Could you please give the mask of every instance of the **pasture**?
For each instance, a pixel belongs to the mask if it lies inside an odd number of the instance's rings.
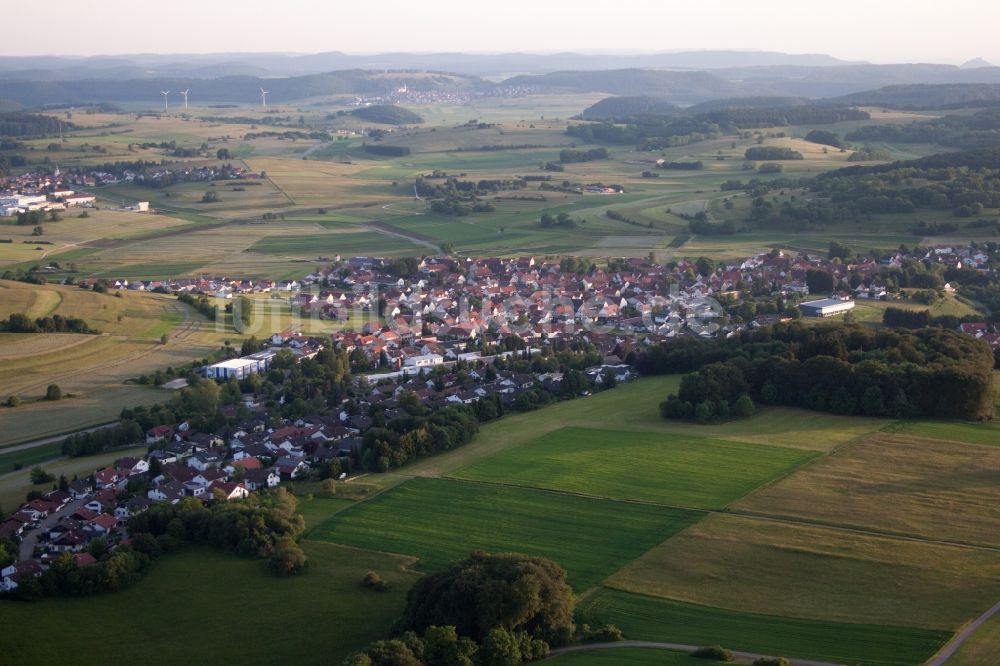
[[[570,584],[579,591],[595,585],[628,561],[692,523],[698,516],[688,511],[480,483],[435,479],[415,478],[343,511],[313,530],[310,537],[366,549],[418,557],[417,567],[423,571],[434,571],[477,550],[492,552],[518,552],[550,558],[566,569]]]
[[[299,577],[279,578],[267,574],[264,561],[240,558],[207,548],[191,548],[164,556],[142,580],[122,592],[92,597],[48,599],[30,604],[0,603],[0,623],[19,630],[4,632],[4,659],[17,664],[47,664],[76,652],[75,662],[95,665],[134,659],[136,645],[142,645],[144,663],[167,665],[182,662],[202,662],[206,656],[257,663],[265,652],[279,651],[291,664],[337,664],[352,652],[388,634],[392,624],[403,611],[406,592],[417,576],[406,571],[407,559],[306,540],[303,545],[311,564]],[[375,570],[390,584],[387,592],[374,592],[363,587],[360,582],[368,570]],[[110,626],[116,626],[116,640],[93,640]],[[239,609],[234,620],[234,603]]]
[[[1000,596],[1000,559],[994,551],[882,536],[863,530],[849,531],[814,525],[716,513],[659,545],[609,578],[606,585],[618,589],[742,612],[759,612],[824,621],[898,625],[950,632],[993,605]]]
[[[883,666],[911,666],[922,662],[936,651],[950,636],[947,632],[881,625],[817,621],[759,613],[743,613],[601,588],[580,602],[577,612],[579,619],[596,627],[610,622],[618,625],[628,639],[674,642],[697,645],[721,645],[734,649],[771,655],[813,659],[838,663],[856,663]]]
[[[468,480],[493,481],[619,499],[635,500],[705,509],[720,508],[811,459],[815,454],[806,451],[696,437],[567,427],[556,430],[518,447],[459,470],[455,476]]]

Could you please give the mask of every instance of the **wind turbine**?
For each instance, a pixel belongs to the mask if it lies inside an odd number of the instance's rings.
[[[165,109],[166,111],[169,107],[168,102],[168,96],[170,92],[171,91],[161,91],[161,93],[164,97],[164,101]]]
[[[188,108],[188,97],[189,89],[180,92],[184,99],[184,109]]]
[[[269,91],[267,91],[260,87],[260,91],[262,96],[262,104],[265,109],[266,109],[266,97]]]

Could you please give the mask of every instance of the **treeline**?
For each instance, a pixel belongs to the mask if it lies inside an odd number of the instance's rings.
[[[696,161],[665,162],[657,165],[659,168],[669,170],[700,170],[704,169],[704,165],[702,161]]]
[[[576,163],[607,159],[609,154],[606,148],[601,147],[587,150],[565,149],[561,150],[559,156],[559,162],[564,163]]]
[[[746,149],[745,154],[745,159],[752,161],[796,160],[803,160],[803,155],[799,152],[789,148],[774,146],[757,146]]]
[[[504,191],[525,189],[527,185],[525,178],[505,179],[482,179],[478,181],[463,180],[453,177],[446,177],[441,183],[433,182],[430,178],[418,177],[415,181],[416,192],[420,196],[427,199],[484,196]]]
[[[90,327],[84,319],[70,317],[67,318],[57,314],[50,316],[42,317],[32,320],[26,315],[22,313],[12,313],[6,320],[0,321],[0,331],[12,333],[70,333],[97,334],[101,332]]]
[[[847,121],[867,120],[871,117],[869,113],[855,108],[845,108],[810,106],[798,106],[781,108],[744,108],[728,109],[707,113],[700,116],[722,126],[731,126],[735,129],[748,129],[797,125],[832,124]]]
[[[252,139],[273,137],[281,139],[300,140],[306,140],[329,141],[333,140],[333,136],[327,132],[323,131],[312,131],[290,130],[285,132],[269,131],[248,133],[244,135],[244,140],[254,140]]]
[[[987,344],[950,330],[929,328],[917,331],[875,330],[849,325],[808,326],[794,322],[747,332],[729,340],[683,340],[650,348],[637,358],[637,368],[646,375],[697,371],[682,381],[681,392],[665,401],[661,412],[668,418],[695,419],[709,422],[736,414],[736,403],[745,392],[752,402],[786,405],[844,414],[903,417],[918,415],[975,420],[994,416],[993,355]]]
[[[653,227],[652,221],[645,223],[633,218],[631,218],[620,212],[609,208],[605,213],[608,218],[635,226],[651,228]]]
[[[105,451],[140,444],[145,441],[145,431],[136,421],[129,419],[123,419],[116,425],[109,427],[71,435],[62,442],[61,449],[62,455],[69,457],[80,457],[92,455]]]
[[[216,306],[211,303],[207,295],[203,294],[194,295],[184,292],[179,292],[177,295],[178,300],[183,303],[192,307],[208,320],[213,321],[217,319],[218,315],[218,310]]]
[[[368,153],[375,155],[393,157],[400,157],[410,155],[411,149],[405,146],[396,146],[380,144],[374,144],[364,143],[363,150]]]
[[[61,131],[68,131],[77,129],[76,125],[58,119],[53,116],[18,112],[0,113],[0,137],[34,137],[57,134]]]
[[[843,148],[844,144],[838,134],[827,130],[817,130],[811,131],[804,137],[806,141],[822,145],[838,148]]]

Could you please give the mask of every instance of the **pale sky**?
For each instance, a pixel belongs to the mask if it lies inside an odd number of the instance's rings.
[[[336,0],[168,0],[157,4],[132,0],[46,0],[43,11],[38,3],[14,0],[4,3],[3,22],[7,27],[0,48],[1,55],[164,53],[207,53],[229,51],[342,52],[367,53],[390,51],[600,51],[613,50],[658,51],[693,49],[750,49],[805,53],[825,53],[846,59],[879,62],[960,62],[980,56],[1000,65],[1000,2],[996,0],[783,0],[533,0],[372,0],[368,2]]]

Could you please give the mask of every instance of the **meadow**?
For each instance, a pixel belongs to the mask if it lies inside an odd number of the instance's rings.
[[[884,666],[907,666],[921,663],[938,649],[950,636],[945,632],[882,625],[824,622],[757,613],[735,613],[730,611],[601,588],[581,601],[578,610],[578,617],[594,626],[610,623],[618,625],[630,639],[663,641],[697,645],[716,645],[739,646],[740,650],[778,656],[791,656],[832,662]]]
[[[799,450],[695,437],[566,427],[549,433],[537,439],[457,471],[456,476],[463,479],[499,482],[619,499],[627,499],[706,509],[720,508],[811,459],[815,454]]]
[[[310,563],[305,573],[293,578],[277,578],[266,572],[264,561],[240,558],[214,550],[193,547],[163,557],[143,580],[122,592],[93,597],[48,599],[31,604],[0,603],[0,624],[19,629],[4,633],[4,660],[22,665],[54,663],[73,653],[76,663],[96,665],[135,659],[136,646],[142,646],[144,664],[205,663],[221,659],[257,663],[271,659],[265,655],[281,654],[290,664],[337,664],[352,652],[385,635],[404,608],[405,594],[417,576],[405,570],[408,559],[306,540],[303,545]],[[387,592],[373,592],[360,584],[368,570],[376,570],[389,585]],[[99,639],[113,625],[114,639]]]
[[[483,483],[435,479],[415,478],[342,512],[312,531],[311,537],[356,547],[414,556],[421,571],[434,571],[477,550],[492,552],[519,552],[551,558],[566,569],[571,586],[580,591],[598,583],[620,566],[693,522],[697,515],[684,510],[576,496]]]

